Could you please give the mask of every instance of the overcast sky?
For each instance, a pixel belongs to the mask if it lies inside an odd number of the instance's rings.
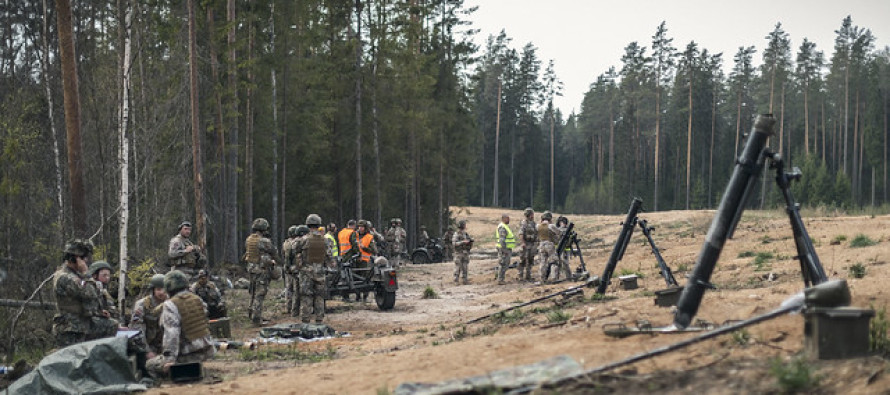
[[[573,110],[578,111],[584,94],[595,79],[612,65],[619,69],[624,47],[632,41],[637,41],[651,51],[651,39],[658,25],[664,20],[675,48],[682,51],[691,40],[712,53],[723,52],[724,68],[728,71],[732,66],[732,59],[740,46],[756,46],[755,64],[759,66],[767,36],[779,21],[791,38],[792,58],[796,54],[804,37],[815,43],[828,62],[833,51],[835,33],[845,16],[851,15],[853,24],[871,30],[876,39],[876,49],[890,45],[890,0],[750,0],[736,1],[714,0],[623,0],[605,2],[592,0],[465,0],[465,7],[480,6],[470,17],[474,28],[482,29],[475,40],[483,51],[486,38],[503,30],[512,40],[511,47],[520,50],[528,41],[537,47],[543,70],[550,59],[554,59],[557,76],[564,82],[563,97],[557,98],[556,104],[566,116]]]

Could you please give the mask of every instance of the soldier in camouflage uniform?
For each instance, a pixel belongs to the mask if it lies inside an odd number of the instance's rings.
[[[90,277],[86,276],[88,265],[93,248],[92,242],[86,240],[74,239],[66,244],[64,252],[64,264],[54,273],[54,292],[56,299],[56,313],[53,319],[53,333],[59,348],[85,341],[108,336],[113,336],[117,328],[117,321],[110,318],[109,312],[101,309],[97,288]]]
[[[309,323],[313,315],[316,323],[322,323],[325,315],[325,296],[327,292],[326,283],[326,269],[334,269],[336,265],[331,254],[331,242],[324,235],[321,218],[316,214],[310,214],[306,220],[306,225],[309,229],[309,233],[297,239],[295,246],[295,251],[300,260],[299,267],[300,290],[301,294],[300,303],[300,314],[302,323]]]
[[[549,211],[545,211],[542,215],[541,222],[538,226],[538,236],[540,241],[539,246],[539,253],[538,258],[540,265],[540,278],[542,283],[547,281],[551,270],[551,265],[558,262],[558,257],[555,248],[555,244],[559,239],[561,235],[560,230],[555,225],[551,224],[552,219],[552,215]]]
[[[454,247],[452,239],[455,233],[453,227],[449,226],[446,231],[443,235],[444,253],[444,261],[452,261],[454,257]]]
[[[256,218],[252,225],[253,232],[245,241],[246,251],[241,260],[247,264],[247,270],[250,277],[250,289],[251,298],[249,309],[249,316],[255,326],[263,325],[262,313],[264,300],[268,290],[269,283],[272,279],[276,264],[281,261],[275,247],[267,236],[269,224],[265,218]]]
[[[509,265],[512,251],[515,246],[515,238],[509,226],[510,218],[506,213],[501,215],[502,222],[498,226],[496,234],[499,268],[498,266],[497,279],[499,285],[505,285],[505,273]]]
[[[422,225],[420,228],[420,231],[418,235],[418,247],[425,247],[428,243],[430,240],[430,238],[425,226]]]
[[[387,243],[387,251],[389,259],[393,266],[397,267],[401,266],[401,262],[402,254],[406,252],[406,241],[407,235],[405,230],[401,226],[401,220],[397,218],[393,218],[391,221],[391,227],[386,232],[385,239]]]
[[[535,257],[537,253],[538,234],[534,218],[534,213],[533,209],[529,207],[524,210],[524,219],[520,222],[519,231],[519,240],[521,248],[520,253],[520,259],[518,267],[519,273],[519,281],[533,281],[531,272]]]
[[[200,246],[194,244],[189,238],[192,231],[192,223],[185,221],[179,225],[178,231],[179,233],[170,240],[168,250],[168,260],[167,265],[172,269],[180,270],[190,277],[194,276],[199,269],[203,268],[206,264],[206,257],[203,253]]]
[[[215,283],[209,280],[208,271],[201,269],[198,274],[198,280],[190,286],[190,291],[199,296],[207,306],[208,314],[208,319],[215,319],[227,316],[227,308],[221,293]]]
[[[173,270],[165,275],[164,280],[165,291],[170,295],[169,299],[163,302],[160,318],[160,325],[163,331],[162,352],[146,362],[146,368],[153,377],[160,378],[169,374],[170,367],[175,364],[194,363],[202,362],[213,357],[215,351],[209,329],[206,306],[198,296],[188,290],[188,279],[185,274],[177,270]]]
[[[567,242],[563,251],[556,251],[558,259],[557,262],[558,267],[555,276],[555,280],[559,280],[561,275],[564,275],[567,280],[572,279],[571,269],[569,265],[569,258],[571,254],[571,245]],[[568,220],[564,215],[557,218],[556,226],[559,231],[560,237],[555,241],[555,245],[558,245],[562,238],[562,237],[566,237],[566,232],[568,228]]]
[[[111,279],[112,267],[105,261],[98,261],[90,265],[89,273],[93,279],[93,284],[96,286],[97,292],[100,296],[100,310],[108,311],[111,317],[118,317],[118,312],[114,300],[108,292],[108,285]]]
[[[130,323],[131,328],[140,330],[143,337],[143,342],[147,347],[147,358],[150,359],[162,353],[163,330],[161,330],[159,321],[162,310],[162,303],[168,299],[164,286],[164,275],[160,274],[156,274],[150,279],[149,286],[149,295],[140,299],[135,303]]]
[[[288,239],[283,242],[282,249],[286,279],[286,311],[295,317],[299,315],[300,304],[299,277],[299,258],[296,253],[295,246],[298,239],[302,236],[308,233],[309,229],[304,225],[297,226],[295,225],[288,228]]]
[[[468,284],[468,273],[469,253],[473,244],[473,240],[468,234],[466,230],[466,221],[462,220],[458,222],[458,230],[454,234],[451,241],[455,250],[455,255],[454,259],[455,263],[454,282],[456,285],[460,279],[463,284]]]

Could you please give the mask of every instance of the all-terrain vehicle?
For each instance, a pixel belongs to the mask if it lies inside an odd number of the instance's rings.
[[[337,269],[331,269],[327,276],[327,292],[326,299],[333,299],[336,295],[347,299],[354,294],[358,298],[373,292],[375,296],[375,302],[380,310],[390,310],[394,307],[398,285],[396,268],[387,263],[374,264],[375,260],[373,256],[369,266],[360,261],[357,256],[347,260],[337,262]]]
[[[411,261],[415,264],[423,264],[443,262],[445,256],[444,251],[444,245],[439,238],[430,238],[426,245],[417,247],[411,254]]]

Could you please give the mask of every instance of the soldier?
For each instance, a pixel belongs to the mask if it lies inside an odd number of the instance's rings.
[[[569,259],[571,252],[572,254],[571,240],[568,240],[565,244],[563,251],[557,251],[557,271],[555,276],[555,280],[559,280],[562,273],[568,281],[572,279],[571,270],[569,264]],[[558,245],[562,237],[567,237],[566,232],[568,228],[568,219],[564,216],[559,216],[556,222],[556,226],[561,236],[557,240],[555,244]]]
[[[198,274],[198,279],[195,283],[191,285],[190,290],[194,294],[198,295],[207,306],[208,314],[208,319],[215,319],[227,316],[227,308],[221,293],[215,283],[209,280],[208,271],[201,269]]]
[[[541,222],[538,226],[539,246],[539,253],[538,258],[540,265],[540,278],[542,283],[548,281],[551,265],[557,263],[558,259],[555,248],[555,242],[559,239],[561,232],[555,225],[551,224],[553,214],[546,210],[541,217]]]
[[[93,244],[89,240],[75,239],[67,242],[64,251],[64,261],[61,267],[54,273],[54,292],[56,299],[56,313],[53,319],[53,326],[52,330],[59,348],[85,341],[107,336],[109,332],[116,330],[117,321],[110,318],[108,311],[101,310],[99,304],[99,295],[92,279],[86,275],[88,265],[93,249]]]
[[[263,305],[269,283],[272,279],[276,264],[281,261],[275,247],[267,235],[269,224],[265,218],[256,218],[252,224],[252,233],[245,241],[246,250],[242,260],[247,263],[247,268],[250,279],[250,288],[251,300],[249,306],[249,315],[254,325],[259,326],[265,322],[262,317]]]
[[[299,238],[308,233],[309,229],[304,225],[292,226],[288,229],[288,239],[283,243],[282,250],[285,263],[286,289],[286,311],[293,316],[298,316],[300,307],[299,278],[299,263],[297,254],[295,248],[296,243]]]
[[[331,247],[331,253],[333,258],[337,259],[339,255],[339,248],[337,238],[337,233],[338,229],[335,223],[331,222],[327,226],[325,237],[327,242]]]
[[[357,237],[359,246],[361,267],[370,267],[371,260],[371,256],[378,255],[376,240],[376,237],[369,226],[367,221],[363,220],[358,220]]]
[[[455,233],[453,227],[449,226],[446,231],[443,235],[444,253],[444,259],[446,262],[452,260],[454,255],[454,248],[452,240]]]
[[[515,238],[509,226],[510,219],[508,214],[502,214],[500,223],[497,228],[496,235],[499,265],[498,269],[497,280],[499,285],[505,285],[505,273],[509,265],[512,251],[515,246]]]
[[[331,253],[330,246],[324,237],[321,218],[316,214],[310,214],[306,220],[306,225],[309,229],[309,233],[299,238],[295,244],[295,249],[300,259],[300,285],[301,299],[300,314],[302,323],[309,323],[312,315],[314,315],[316,323],[322,323],[325,315],[325,308],[324,299],[327,292],[326,285],[326,268],[334,268],[335,265]]]
[[[519,273],[519,281],[532,281],[531,272],[535,257],[537,253],[538,235],[534,218],[534,213],[533,208],[529,207],[524,210],[524,219],[520,222],[519,231],[519,239],[521,247],[520,254],[520,259],[518,267]]]
[[[89,272],[93,279],[93,283],[96,287],[99,297],[100,310],[108,311],[111,317],[116,317],[118,313],[113,299],[108,291],[108,284],[111,278],[112,268],[106,261],[98,261],[90,265]]]
[[[469,253],[474,241],[468,234],[466,230],[466,220],[462,220],[458,222],[458,230],[454,234],[451,240],[455,250],[455,262],[454,283],[457,284],[460,278],[463,284],[468,284],[468,273]]]
[[[130,326],[134,329],[140,330],[143,337],[143,341],[148,350],[147,359],[153,358],[162,352],[163,331],[161,330],[159,321],[162,310],[161,304],[168,298],[164,287],[164,275],[160,274],[156,274],[150,279],[149,286],[149,295],[138,300],[135,304],[130,322]]]
[[[178,231],[179,233],[170,240],[168,250],[168,260],[167,265],[172,269],[180,270],[189,276],[194,276],[197,270],[203,268],[206,263],[206,257],[203,253],[200,246],[196,245],[189,239],[192,231],[192,224],[188,221],[184,221],[179,226]]]
[[[160,326],[163,331],[162,352],[146,362],[146,368],[153,377],[158,378],[168,375],[171,366],[175,364],[196,363],[212,358],[215,352],[208,326],[207,309],[201,298],[188,290],[188,279],[185,274],[177,270],[173,270],[164,276],[164,284],[166,292],[171,297],[162,303],[162,312],[160,316]]]
[[[402,254],[406,252],[405,248],[406,239],[407,235],[405,231],[401,226],[401,221],[398,217],[391,220],[391,227],[387,230],[385,238],[387,242],[389,261],[396,267],[401,267],[401,262]]]
[[[340,260],[341,262],[350,260],[353,257],[358,255],[358,245],[355,233],[356,221],[351,219],[347,223],[347,227],[342,229],[337,235]]]
[[[418,245],[419,247],[423,247],[427,246],[428,242],[429,242],[430,238],[427,231],[425,226],[423,224],[420,228],[420,231],[418,237]]]

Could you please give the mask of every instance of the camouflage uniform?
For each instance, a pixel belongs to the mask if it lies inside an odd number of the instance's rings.
[[[468,273],[469,253],[472,246],[473,240],[467,233],[464,227],[457,230],[452,237],[451,241],[455,250],[454,262],[455,262],[454,282],[458,284],[459,278],[466,285],[468,282]]]
[[[282,243],[282,251],[284,262],[284,270],[286,278],[286,287],[285,291],[286,299],[286,312],[294,316],[298,316],[300,307],[299,274],[299,263],[295,248],[298,238],[295,236],[289,238]]]
[[[547,220],[543,220],[538,226],[538,234],[540,239],[538,260],[540,264],[540,276],[541,282],[547,281],[550,273],[550,268],[552,264],[557,263],[558,259],[555,248],[555,242],[559,239],[561,232],[555,225],[551,224]]]
[[[198,246],[194,244],[191,240],[179,234],[170,239],[168,250],[168,256],[169,260],[167,264],[171,269],[179,270],[190,277],[195,275],[197,271],[203,267],[206,262],[206,258],[200,251]],[[186,248],[193,245],[195,249],[190,252],[186,252]]]
[[[96,288],[96,291],[99,296],[99,310],[102,311],[103,310],[108,312],[111,317],[118,317],[118,312],[113,297],[109,293],[107,287],[103,283],[94,280],[92,283]]]
[[[167,363],[177,364],[201,362],[213,357],[215,351],[206,318],[206,306],[200,298],[184,288],[162,304],[162,312],[160,318],[160,325],[163,330],[162,353],[146,362],[146,369],[156,378],[165,376],[164,367]]]
[[[200,280],[191,285],[190,291],[200,297],[207,306],[208,314],[208,319],[215,319],[225,317],[227,316],[227,308],[220,292],[216,285],[208,279],[203,285]]]
[[[519,263],[518,268],[520,281],[532,281],[532,277],[531,272],[535,257],[537,253],[538,235],[535,222],[532,218],[527,218],[520,221],[519,232],[519,239],[521,246]]]
[[[428,243],[430,240],[430,238],[427,231],[425,227],[421,227],[420,234],[419,232],[418,239],[418,246],[421,247],[425,247]]]
[[[500,285],[505,284],[505,275],[506,271],[509,266],[512,250],[515,246],[515,237],[509,227],[508,223],[501,222],[498,226],[496,235],[497,237],[498,262],[499,264],[497,276],[497,280]]]
[[[250,317],[254,324],[261,324],[264,299],[268,292],[268,288],[269,284],[272,279],[272,271],[279,260],[277,250],[269,238],[262,235],[260,231],[251,234],[247,239],[245,243],[247,250],[245,254],[245,260],[248,264],[248,271],[250,279],[251,300],[250,307]]]
[[[569,264],[569,259],[571,252],[571,247],[567,242],[564,251],[556,251],[557,257],[557,270],[555,276],[555,280],[559,280],[561,275],[564,275],[567,280],[573,279],[572,278],[571,270]],[[553,244],[558,245],[561,240],[561,238],[566,236],[567,225],[557,227],[559,235]]]
[[[455,249],[453,243],[453,237],[455,233],[453,229],[449,227],[443,235],[444,253],[444,257],[445,261],[451,261],[454,257],[454,253]]]
[[[162,307],[163,301],[154,297],[153,292],[152,294],[140,299],[135,303],[130,323],[130,328],[141,330],[144,341],[150,352],[157,354],[162,352],[163,331],[161,330],[159,318],[162,312]]]
[[[117,328],[117,321],[113,319],[103,316],[100,307],[100,297],[92,279],[82,277],[78,272],[63,264],[54,274],[54,293],[56,297],[57,305],[56,314],[53,319],[53,333],[59,348],[85,341],[103,337],[114,336]]]
[[[390,263],[396,267],[401,266],[401,255],[406,252],[405,246],[407,234],[405,230],[397,225],[388,229],[386,233],[385,239],[387,243],[387,251]]]
[[[314,312],[316,323],[321,323],[325,315],[325,308],[324,299],[327,293],[326,278],[326,268],[334,268],[335,264],[331,254],[331,243],[318,228],[310,225],[310,233],[297,239],[295,246],[295,250],[300,259],[299,275],[301,296],[300,301],[300,314],[302,322],[309,323]]]

